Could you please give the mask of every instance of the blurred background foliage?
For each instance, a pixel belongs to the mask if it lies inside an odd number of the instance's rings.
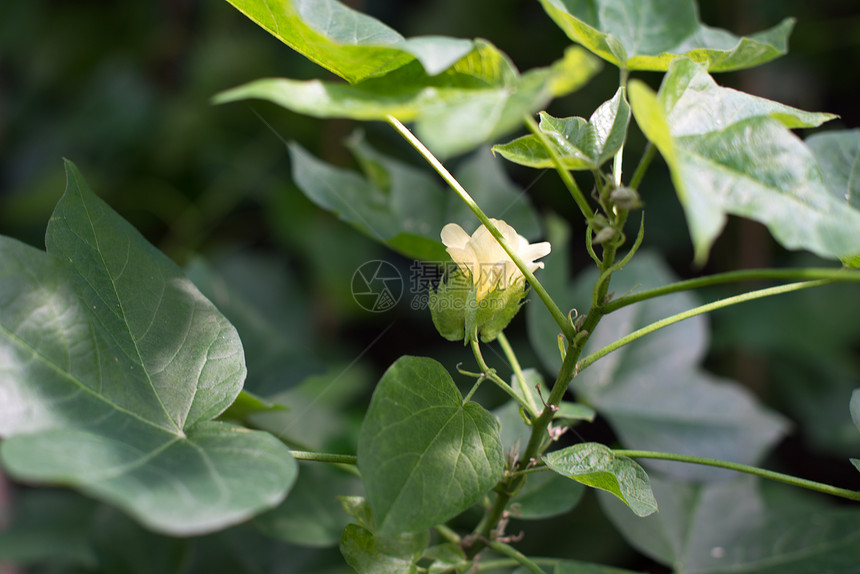
[[[411,264],[311,204],[292,184],[284,140],[294,140],[332,164],[355,166],[342,141],[359,126],[346,121],[317,121],[263,103],[211,106],[214,93],[260,77],[324,78],[325,72],[278,42],[221,0],[4,0],[0,20],[0,232],[42,248],[45,225],[65,185],[61,157],[75,161],[95,191],[149,239],[179,263],[241,330],[249,366],[248,389],[293,406],[291,413],[256,422],[297,442],[304,432],[308,446],[350,453],[373,385],[386,366],[406,352],[435,356],[453,371],[458,362],[471,363],[465,350],[436,336],[427,313],[411,309],[408,281],[403,299],[391,312],[373,314],[359,308],[349,291],[354,271],[369,259],[389,260],[408,278]],[[738,379],[795,421],[795,430],[767,462],[771,467],[847,487],[856,486],[856,474],[843,458],[860,453],[860,442],[848,416],[848,396],[860,379],[860,331],[856,287],[833,286],[723,311],[712,317],[713,342],[707,365],[716,373]],[[336,550],[317,552],[270,541],[248,526],[192,543],[147,536],[121,516],[68,493],[32,492],[20,487],[0,497],[0,525],[14,513],[16,528],[53,514],[55,538],[23,537],[45,551],[54,539],[58,571],[96,571],[98,563],[121,568],[129,558],[105,550],[126,537],[141,556],[163,561],[162,572],[205,570],[213,563],[234,572],[344,572]],[[774,25],[786,15],[798,18],[788,56],[758,69],[717,76],[720,83],[808,110],[834,112],[842,117],[828,127],[860,127],[856,70],[860,69],[860,7],[855,0],[701,0],[703,22],[746,34]],[[522,71],[556,60],[569,42],[532,0],[351,0],[348,4],[375,16],[407,36],[430,34],[487,38],[511,56]],[[523,552],[558,555],[659,572],[660,568],[634,553],[601,515],[595,498],[587,495],[575,512],[541,523],[513,525],[527,530]],[[641,187],[648,214],[646,246],[659,250],[680,276],[697,275],[685,223],[661,162],[656,161]],[[715,248],[705,273],[747,267],[823,265],[811,255],[782,251],[759,224],[733,219]],[[584,228],[558,178],[506,164],[505,169],[542,212],[556,211],[570,219],[573,230],[573,270],[585,267],[589,260],[579,245]],[[550,104],[553,116],[587,116],[616,90],[618,71],[608,66],[584,90]],[[362,125],[373,144],[417,166],[421,163],[384,124]],[[509,334],[525,366],[539,366],[527,344],[520,315]],[[612,442],[609,428],[600,423],[579,429],[583,437]],[[630,173],[643,145],[635,129],[625,156]],[[486,386],[479,400],[492,407],[504,398]],[[92,537],[67,537],[84,523]],[[713,297],[739,291],[729,286],[703,295]],[[659,75],[642,75],[656,86]],[[488,355],[502,369],[503,359]]]

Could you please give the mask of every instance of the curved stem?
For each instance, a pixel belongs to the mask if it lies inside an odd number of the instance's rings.
[[[744,281],[769,279],[782,280],[809,280],[826,279],[835,282],[860,282],[860,272],[841,268],[807,268],[805,269],[756,269],[728,272],[682,281],[614,299],[604,305],[605,312],[610,313],[623,307],[637,302],[677,292],[716,285]]]
[[[524,116],[524,121],[529,129],[539,140],[549,155],[561,179],[584,216],[588,220],[594,217],[594,213],[572,175],[564,166],[554,147],[545,133],[541,130],[538,125],[530,115]]]
[[[471,338],[470,343],[473,353],[484,377],[492,381],[512,398],[520,404],[533,417],[538,415],[530,406],[523,397],[521,397],[504,381],[496,374],[494,370],[488,367],[481,353],[479,344],[476,338]],[[464,402],[472,395],[480,382],[480,378],[478,382],[468,395]]]
[[[290,453],[295,459],[299,460],[321,462],[351,465],[357,465],[357,457],[352,455],[348,455],[325,453],[309,451],[305,451],[291,450]]]
[[[760,298],[818,286],[831,283],[832,279],[813,281],[801,282],[758,290],[723,299],[682,312],[653,323],[635,331],[598,350],[582,359],[577,366],[577,372],[580,372],[596,361],[621,347],[655,331],[691,317],[740,303]]]
[[[534,574],[546,574],[544,570],[537,564],[517,550],[507,544],[497,541],[488,541],[487,545],[493,550],[498,553],[511,558]]]
[[[682,462],[728,469],[749,474],[795,486],[855,501],[860,501],[860,492],[836,487],[826,484],[743,464],[701,457],[661,452],[618,449],[613,449],[614,454],[631,458],[641,458],[665,460]]]
[[[421,155],[460,197],[494,237],[525,277],[538,295],[564,333],[572,338],[573,334],[572,328],[564,315],[546,290],[513,249],[505,241],[501,233],[465,189],[419,139],[398,120],[392,116],[388,116],[387,121]]]
[[[515,377],[522,393],[530,408],[530,412],[536,417],[538,409],[534,399],[533,394],[526,381],[518,360],[511,346],[503,332],[500,332],[497,339],[514,372]]]

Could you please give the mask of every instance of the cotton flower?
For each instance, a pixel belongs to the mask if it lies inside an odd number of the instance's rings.
[[[441,238],[446,250],[461,270],[471,278],[477,290],[476,300],[480,301],[495,289],[505,289],[516,284],[522,285],[524,278],[520,270],[485,226],[481,225],[470,237],[458,224],[449,223],[441,230]],[[544,263],[535,261],[549,254],[552,246],[547,242],[531,244],[512,227],[502,220],[490,219],[503,236],[507,245],[513,249],[531,272],[544,267]]]

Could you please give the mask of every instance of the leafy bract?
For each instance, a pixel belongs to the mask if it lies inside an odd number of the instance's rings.
[[[608,517],[630,543],[645,554],[679,572],[694,574],[786,574],[795,573],[848,574],[855,571],[860,555],[860,513],[857,509],[828,507],[818,502],[798,504],[796,493],[783,499],[760,491],[756,478],[745,476],[732,480],[701,484],[673,482],[656,477],[651,478],[652,487],[661,511],[643,520],[630,520],[628,510],[608,496],[601,495],[599,499]]]
[[[459,391],[443,366],[432,359],[406,356],[399,359],[388,369],[379,382],[359,434],[358,465],[379,534],[421,530],[452,518],[479,500],[495,484],[502,472],[504,463],[497,419],[475,402],[463,403]]]
[[[22,480],[68,485],[118,506],[154,530],[183,535],[212,531],[243,520],[283,499],[296,476],[296,465],[285,446],[270,435],[210,420],[226,409],[240,393],[246,370],[241,344],[233,327],[172,263],[90,191],[76,167],[67,161],[67,189],[47,226],[47,254],[8,238],[0,238],[0,426],[2,463],[12,476]]]
[[[304,56],[350,82],[357,82],[370,77],[379,76],[417,60],[429,75],[434,75],[449,67],[472,50],[474,44],[468,40],[440,37],[424,37],[405,39],[397,32],[376,19],[356,11],[335,0],[227,0],[258,25]]]
[[[487,41],[476,41],[474,50],[438,75],[430,76],[415,62],[382,76],[350,85],[317,80],[263,79],[223,92],[215,97],[216,104],[255,98],[267,100],[296,112],[322,118],[337,117],[361,120],[386,120],[390,115],[402,121],[416,121],[417,136],[440,157],[462,153],[511,131],[521,125],[523,116],[542,108],[553,98],[573,91],[588,81],[598,68],[597,61],[580,48],[568,49],[562,59],[549,67],[535,69],[521,75],[507,57]]]
[[[759,405],[748,391],[736,383],[708,374],[700,366],[708,345],[707,320],[698,316],[657,331],[620,348],[579,373],[571,385],[579,398],[605,416],[625,446],[637,449],[680,453],[754,464],[784,435],[788,424],[781,417]],[[603,318],[586,345],[584,356],[646,325],[696,306],[696,298],[685,292],[648,300],[625,307]],[[613,276],[613,290],[623,293],[631,289],[646,289],[672,283],[675,279],[662,261],[647,252],[641,252],[631,263]],[[536,349],[549,368],[556,368],[559,354],[553,338],[558,328],[544,308],[526,310],[530,336]],[[551,293],[569,305],[578,307],[591,300],[591,288],[598,277],[596,272],[586,272],[568,289],[555,289]],[[712,480],[728,472],[677,463],[648,461],[647,466],[687,479]]]
[[[806,139],[806,143],[815,156],[823,173],[827,188],[834,197],[848,209],[852,209],[856,214],[860,209],[860,173],[860,130],[833,131],[815,134]],[[860,268],[860,246],[858,246],[856,252],[842,259],[848,267]]]
[[[335,212],[344,220],[364,233],[409,257],[429,261],[450,261],[440,238],[441,227],[453,221],[468,229],[475,229],[476,218],[458,196],[442,186],[428,173],[386,156],[373,149],[361,137],[351,138],[349,146],[359,161],[365,175],[329,165],[315,158],[297,144],[289,144],[293,177],[297,185],[308,198],[324,209]],[[507,177],[500,165],[485,151],[478,151],[460,166],[455,175],[489,216],[503,219],[513,226],[526,238],[534,239],[540,232],[538,220],[526,197]]]
[[[631,70],[665,71],[674,59],[685,56],[704,65],[713,72],[736,70],[757,66],[787,53],[787,39],[795,22],[791,18],[770,29],[750,36],[739,37],[724,30],[703,25],[700,21],[695,0],[540,0],[547,13],[571,40],[582,45],[600,57],[621,68]]]
[[[624,502],[639,517],[647,516],[657,511],[657,505],[650,487],[649,479],[643,468],[631,459],[615,455],[607,446],[597,443],[581,443],[544,455],[543,460],[547,466],[557,473],[588,486],[609,492]]]
[[[630,108],[624,96],[624,89],[619,89],[613,98],[598,107],[588,121],[581,117],[563,118],[555,118],[541,111],[539,129],[545,133],[556,154],[566,169],[573,170],[595,170],[615,155],[624,143],[630,118]],[[506,144],[493,146],[493,150],[512,162],[535,168],[550,168],[555,167],[552,158],[537,135],[524,136]]]
[[[639,81],[630,82],[630,96],[634,116],[645,134],[657,147],[668,163],[677,193],[684,209],[694,244],[696,261],[703,264],[713,242],[723,228],[728,214],[743,216],[766,224],[776,240],[789,249],[806,249],[826,258],[843,258],[860,252],[860,212],[829,192],[814,155],[789,128],[814,127],[834,117],[829,114],[809,113],[717,85],[703,67],[685,58],[672,63],[658,94]]]

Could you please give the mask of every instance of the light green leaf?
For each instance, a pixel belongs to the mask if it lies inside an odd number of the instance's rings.
[[[456,222],[468,230],[475,229],[477,221],[458,196],[443,187],[428,173],[377,152],[360,137],[353,137],[349,146],[365,171],[365,178],[355,172],[335,167],[317,160],[297,144],[289,144],[293,168],[293,177],[297,185],[309,199],[322,208],[333,212],[364,233],[409,257],[429,261],[450,261],[440,238],[441,229],[447,223]],[[526,196],[510,181],[500,164],[485,151],[478,151],[461,164],[455,175],[470,191],[489,216],[504,219],[527,238],[534,239],[540,232],[537,217]]]
[[[154,530],[182,536],[219,529],[246,519],[282,501],[296,476],[296,465],[285,446],[270,435],[208,420],[227,409],[241,390],[245,369],[241,344],[233,327],[172,263],[91,192],[73,164],[67,163],[68,186],[50,221],[46,239],[48,254],[7,238],[0,238],[0,358],[0,435],[7,437],[0,447],[0,459],[11,475],[23,481],[66,484],[119,507]]]
[[[407,39],[378,20],[354,10],[335,0],[227,0],[235,7],[258,25],[295,50],[314,62],[353,83],[371,77],[380,76],[417,60],[431,76],[444,70],[471,51],[473,46],[472,41],[442,37],[424,37]]]
[[[764,496],[753,477],[743,476],[732,480],[702,484],[671,482],[655,477],[651,486],[660,505],[660,512],[641,520],[630,520],[629,512],[611,497],[602,495],[598,498],[608,517],[630,543],[646,555],[681,572],[693,574],[799,574],[811,572],[818,574],[849,574],[855,572],[860,556],[860,513],[857,509],[829,507],[819,502],[801,504],[795,491],[787,492],[782,501],[773,496]]]
[[[693,0],[540,0],[547,13],[568,37],[614,65],[631,70],[665,71],[674,59],[685,56],[704,65],[713,72],[736,70],[760,65],[787,53],[787,39],[793,27],[794,19],[787,19],[771,29],[749,36],[739,37],[725,30],[705,26],[700,22],[697,7]]]
[[[428,76],[417,63],[353,85],[325,82],[317,80],[262,79],[218,94],[213,101],[223,103],[255,98],[267,100],[296,112],[322,118],[339,117],[361,120],[384,120],[391,115],[402,121],[416,121],[416,134],[436,155],[447,156],[461,153],[506,134],[521,125],[523,116],[541,109],[553,98],[571,92],[586,83],[597,71],[597,61],[580,48],[569,49],[562,60],[549,67],[536,69],[521,75],[505,55],[487,41],[476,41],[474,50],[451,67],[435,76]]]
[[[625,98],[623,89],[619,89],[614,97],[597,108],[588,121],[581,117],[555,118],[544,112],[540,112],[539,128],[546,134],[556,153],[567,170],[595,170],[615,155],[624,143],[631,114],[630,108]],[[538,137],[532,134],[502,145],[496,145],[492,149],[510,161],[535,168],[555,168],[552,159]]]
[[[645,134],[658,148],[668,163],[676,190],[685,212],[695,248],[696,261],[701,264],[706,260],[711,245],[722,229],[728,214],[743,216],[766,224],[776,240],[789,249],[806,249],[826,258],[840,258],[857,253],[860,245],[860,213],[835,197],[828,190],[813,154],[788,128],[816,126],[834,117],[828,114],[813,114],[716,85],[703,67],[685,58],[672,63],[657,96],[642,82],[631,82],[630,95],[634,116]]]
[[[349,524],[344,530],[340,545],[341,552],[349,565],[359,574],[416,574],[418,570],[417,563],[429,541],[429,532],[407,533],[390,536],[380,536],[357,524]]]
[[[827,188],[837,201],[844,204],[856,214],[860,209],[860,178],[858,173],[860,156],[860,130],[832,131],[813,135],[806,139],[806,143],[816,158],[823,173]],[[860,268],[860,245],[855,253],[843,258],[843,262],[847,267]]]
[[[399,359],[384,374],[375,391],[359,435],[358,464],[379,533],[384,534],[421,530],[452,518],[478,501],[495,484],[502,472],[504,464],[497,419],[473,401],[464,405],[456,385],[442,365],[431,359],[407,356]]]
[[[651,491],[649,480],[644,470],[632,459],[616,456],[607,446],[597,443],[581,443],[544,455],[543,460],[549,468],[559,474],[591,487],[610,492],[624,502],[638,517],[647,516],[657,511],[657,504]]]

